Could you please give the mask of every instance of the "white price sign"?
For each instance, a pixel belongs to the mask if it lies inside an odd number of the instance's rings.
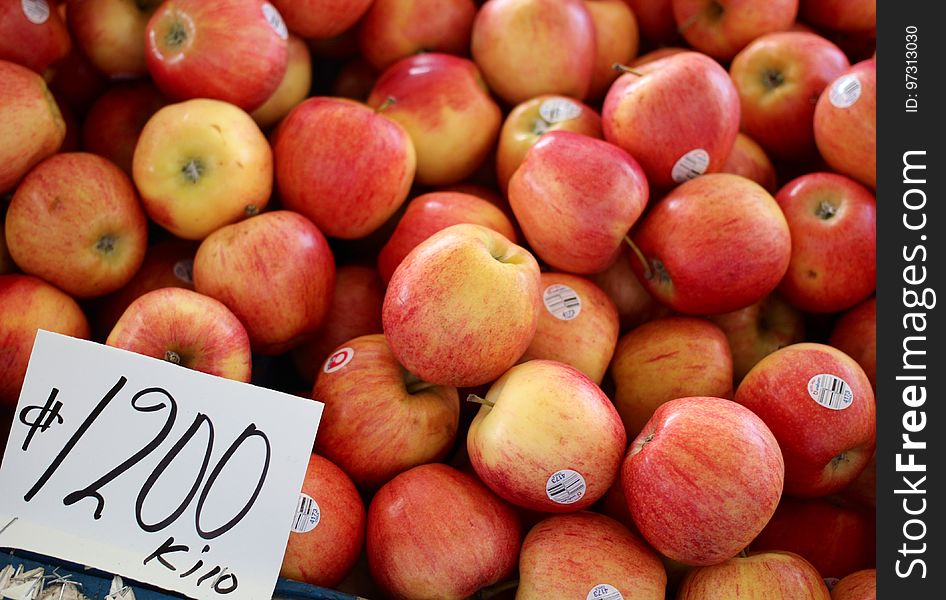
[[[0,545],[38,552],[160,586],[201,600],[222,598],[256,600],[272,597],[322,410],[322,403],[208,375],[130,352],[40,330],[37,335],[0,472]]]

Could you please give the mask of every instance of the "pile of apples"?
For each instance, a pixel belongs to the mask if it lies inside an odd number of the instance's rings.
[[[6,436],[37,328],[96,340],[219,376],[312,396],[326,405],[303,490],[311,518],[291,534],[282,575],[375,598],[662,599],[874,599],[875,292],[875,0],[0,0],[0,243],[0,438]]]

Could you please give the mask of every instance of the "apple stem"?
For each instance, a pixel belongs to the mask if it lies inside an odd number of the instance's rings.
[[[407,390],[409,394],[415,394],[431,388],[436,387],[437,384],[432,383],[420,380],[407,384]]]
[[[167,350],[165,354],[165,360],[174,364],[179,365],[181,364],[181,359],[180,355],[176,352],[171,350]]]
[[[375,113],[381,113],[388,109],[396,103],[396,98],[392,96],[387,96],[383,103],[375,109]]]
[[[244,208],[244,212],[247,217],[255,216],[255,215],[259,214],[259,207],[255,204],[249,204]]]
[[[468,402],[472,402],[476,403],[490,407],[494,407],[494,402],[490,401],[475,394],[469,394],[466,399]]]
[[[611,66],[613,70],[624,73],[629,73],[640,77],[644,77],[644,74],[627,66],[623,65],[619,63],[615,63]]]
[[[742,558],[746,558],[748,557],[748,553],[747,548],[743,548],[740,552],[738,556]]]
[[[644,269],[644,277],[649,280],[653,278],[653,273],[649,263],[643,253],[628,235],[624,235],[624,240],[630,247],[640,261]]]
[[[473,596],[473,600],[488,600],[501,594],[506,591],[518,588],[519,584],[519,580],[513,580],[501,583],[483,589]]]

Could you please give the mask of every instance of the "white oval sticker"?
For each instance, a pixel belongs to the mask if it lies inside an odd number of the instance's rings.
[[[586,596],[586,600],[624,600],[624,597],[618,589],[608,584],[598,584],[592,588]]]
[[[586,483],[582,475],[576,471],[569,469],[565,469],[554,472],[547,481],[546,488],[547,495],[549,499],[558,504],[572,504],[578,501],[585,495],[586,489]]]
[[[708,152],[701,148],[697,148],[686,153],[677,160],[672,169],[671,174],[673,181],[677,183],[681,183],[699,176],[705,173],[709,165],[710,159]]]
[[[567,285],[559,284],[554,284],[547,287],[544,292],[543,297],[544,304],[549,313],[558,319],[568,321],[576,318],[581,313],[581,300],[577,293]]]
[[[24,14],[31,23],[39,25],[45,23],[48,19],[50,15],[50,9],[47,0],[21,0],[21,7]]]
[[[185,283],[189,284],[193,284],[193,259],[188,258],[176,262],[173,267],[173,275]]]
[[[262,5],[262,10],[264,17],[273,29],[281,39],[286,40],[288,37],[288,29],[283,19],[277,9],[271,4],[267,2]]]
[[[846,75],[837,80],[832,86],[829,92],[829,99],[832,105],[841,109],[850,107],[859,99],[862,89],[861,83],[856,75]]]
[[[853,402],[853,393],[846,381],[832,374],[819,374],[812,377],[809,381],[807,387],[809,395],[820,405],[833,410],[842,410],[848,408]]]
[[[349,347],[345,347],[338,350],[327,359],[323,367],[323,371],[327,374],[333,373],[343,368],[350,363],[353,358],[355,353],[353,349]]]
[[[558,123],[576,118],[581,115],[582,109],[577,103],[564,98],[551,98],[542,102],[539,108],[539,113],[542,118],[550,124]]]
[[[300,493],[292,526],[292,531],[298,533],[307,533],[316,527],[319,523],[321,518],[320,509],[317,502],[311,497],[304,493]]]

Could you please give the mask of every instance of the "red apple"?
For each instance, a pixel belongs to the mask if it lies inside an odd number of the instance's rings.
[[[342,67],[331,88],[331,96],[345,98],[362,102],[366,102],[374,86],[379,74],[375,69],[362,59],[358,58],[350,61]]]
[[[80,125],[79,120],[70,106],[64,99],[60,98],[54,92],[53,96],[65,124],[66,130],[65,136],[58,152],[62,153],[69,152],[78,152],[80,148]]]
[[[394,232],[379,254],[378,259],[378,270],[383,280],[388,283],[397,267],[414,248],[433,234],[452,225],[467,223],[480,225],[491,229],[503,235],[513,243],[517,241],[515,227],[503,212],[490,202],[468,194],[452,192],[433,192],[416,197],[409,203]]]
[[[876,30],[876,0],[800,0],[800,16],[806,21],[815,25],[836,31],[849,32],[864,32]]]
[[[640,27],[641,35],[654,44],[660,46],[673,43],[678,40],[679,34],[673,13],[672,0],[624,0],[632,9]]]
[[[77,44],[97,69],[110,76],[127,77],[143,76],[148,73],[145,55],[145,29],[154,11],[161,4],[161,0],[69,0],[67,16],[69,28]]]
[[[588,512],[552,516],[540,522],[530,530],[523,543],[520,559],[520,577],[516,600],[547,600],[551,598],[604,599],[633,598],[639,600],[664,600],[667,576],[663,565],[655,552],[618,522],[606,516]]]
[[[679,186],[655,205],[642,221],[633,237],[640,254],[632,260],[632,265],[644,285],[655,298],[679,312],[704,315],[730,312],[754,304],[771,293],[787,270],[791,255],[791,243],[788,225],[777,203],[761,186],[745,178],[729,174],[712,174],[696,178]]]
[[[850,179],[831,173],[811,173],[789,182],[776,194],[776,200],[784,213],[791,233],[791,259],[788,270],[779,286],[779,292],[789,303],[806,312],[831,313],[847,309],[864,300],[873,293],[876,285],[876,200],[871,191]]]
[[[234,104],[247,111],[255,110],[265,102],[277,88],[286,70],[288,31],[278,11],[266,0],[248,0],[237,2],[226,0],[166,0],[155,12],[148,23],[145,31],[147,68],[157,85],[165,94],[176,100],[207,98],[221,100]]]
[[[457,389],[447,386],[434,386],[410,374],[398,363],[383,335],[375,334],[348,340],[328,358],[320,369],[312,394],[313,398],[325,404],[323,417],[316,443],[316,451],[330,459],[345,470],[359,487],[366,490],[376,489],[397,475],[415,466],[443,459],[453,444],[458,427],[459,405]]]
[[[840,498],[858,505],[876,509],[876,502],[877,484],[876,451],[866,466],[859,476],[849,485],[838,494]]]
[[[477,399],[482,405],[469,428],[467,446],[471,462],[477,474],[493,491],[508,501],[528,509],[546,512],[574,512],[588,507],[602,497],[615,480],[626,445],[626,436],[618,414],[611,402],[598,386],[574,367],[550,360],[533,360],[511,368],[491,386],[484,399]]]
[[[835,585],[831,592],[831,600],[876,600],[876,569],[866,569],[849,575],[844,578]]]
[[[606,96],[602,111],[602,122],[605,139],[629,152],[642,166],[652,187],[664,189],[705,173],[719,171],[729,155],[739,128],[739,98],[730,76],[717,62],[702,54],[685,51],[641,66],[634,72],[628,72],[617,79]]]
[[[273,4],[278,8],[290,30],[304,38],[313,38],[320,39],[333,38],[342,34],[351,28],[365,13],[372,4],[372,0],[273,0]]]
[[[602,136],[600,116],[592,109],[579,101],[562,96],[542,95],[517,105],[509,114],[503,124],[496,153],[496,175],[501,188],[507,190],[509,181],[524,159],[528,151],[546,132],[560,130],[571,131],[600,139]]]
[[[482,588],[506,579],[515,573],[522,535],[519,518],[514,510],[473,477],[445,465],[431,464],[417,467],[399,475],[379,490],[372,500],[368,513],[366,546],[371,575],[390,597],[437,600],[462,600]]]
[[[0,60],[14,62],[42,74],[49,65],[65,57],[70,52],[71,42],[68,30],[55,5],[50,6],[49,0],[0,0]],[[2,89],[9,89],[3,84]]]
[[[46,77],[51,91],[68,103],[73,110],[84,113],[95,100],[104,93],[109,84],[109,79],[94,67],[78,48],[73,47],[66,57],[52,65],[47,71]]]
[[[674,47],[661,47],[639,56],[630,64],[631,68],[635,69],[640,66],[674,55],[690,51],[689,49],[681,47]]]
[[[631,155],[614,145],[579,134],[565,131],[554,131],[546,134],[529,150],[522,164],[509,181],[510,204],[527,240],[538,256],[555,268],[574,273],[585,274],[598,272],[606,269],[619,252],[628,231],[642,213],[647,201],[649,190],[647,180],[641,168]]]
[[[602,98],[612,83],[619,75],[612,66],[616,64],[625,65],[630,63],[637,54],[639,42],[639,34],[637,21],[633,12],[623,0],[585,0],[585,4],[592,18],[595,28],[596,52],[591,84],[587,96],[591,98]]]
[[[269,127],[275,124],[287,114],[293,108],[300,103],[308,96],[312,83],[312,63],[309,49],[305,41],[294,35],[289,35],[287,53],[287,65],[285,73],[279,85],[273,93],[260,107],[253,111],[251,115],[260,127]]]
[[[357,490],[345,472],[326,458],[313,454],[310,458],[282,565],[280,576],[319,586],[335,588],[352,569],[360,554],[364,543],[366,522],[366,510]]]
[[[0,194],[11,191],[35,164],[58,151],[65,137],[66,126],[55,100],[41,77],[28,69],[17,64],[0,60],[0,89],[4,89],[4,101],[0,103]]]
[[[358,33],[359,47],[365,60],[377,70],[382,71],[401,59],[420,52],[438,52],[463,56],[468,54],[473,22],[478,6],[470,0],[374,0],[360,23]]]
[[[217,300],[180,287],[169,287],[148,292],[131,303],[117,322],[106,340],[105,344],[163,360],[209,374],[244,382],[250,382],[251,368],[250,342],[244,327],[233,313]]]
[[[160,109],[169,102],[151,82],[140,82],[116,84],[101,96],[90,108],[82,127],[82,146],[87,151],[107,158],[118,166],[131,177],[134,152],[141,132],[148,120]]]
[[[759,184],[771,194],[776,193],[776,174],[774,166],[762,147],[751,138],[740,132],[737,136],[730,154],[721,168],[720,172],[733,174],[742,176]]]
[[[832,169],[849,176],[872,188],[876,188],[876,61],[872,59],[855,64],[832,82],[821,95],[817,103],[814,116],[814,135],[819,152]]]
[[[817,99],[828,84],[851,66],[844,52],[834,44],[819,35],[799,32],[782,32],[765,35],[754,40],[735,57],[730,68],[730,73],[740,97],[742,129],[775,157],[786,160],[807,159],[816,155],[813,121]]]
[[[674,16],[680,32],[689,44],[699,51],[721,60],[730,60],[750,42],[765,34],[787,30],[794,23],[798,10],[798,0],[672,0]]]
[[[23,271],[41,277],[72,295],[81,298],[91,298],[115,291],[131,279],[142,263],[147,245],[147,220],[131,181],[117,166],[98,156],[85,153],[65,153],[50,157],[33,169],[16,190],[8,210],[5,227],[7,244],[14,260]]]
[[[471,44],[472,55],[490,88],[508,104],[517,104],[541,94],[558,94],[581,99],[587,95],[593,74],[596,54],[594,23],[582,0],[490,0],[481,7],[474,21]]]
[[[613,301],[618,312],[620,320],[620,330],[624,332],[655,318],[669,313],[668,309],[656,302],[640,281],[632,268],[631,263],[634,259],[629,248],[621,249],[613,263],[604,271],[590,275],[589,279],[602,289]]]
[[[614,304],[607,294],[587,279],[569,274],[545,272],[541,274],[541,288],[545,310],[540,312],[536,334],[520,362],[536,359],[555,360],[575,367],[595,383],[600,385],[613,355],[619,332],[619,317]]]
[[[695,569],[686,576],[676,596],[676,600],[758,600],[771,598],[807,600],[831,600],[827,586],[816,569],[802,557],[790,552],[763,552],[732,558],[720,564]]]
[[[282,122],[273,142],[276,177],[281,199],[286,208],[299,212],[314,222],[326,235],[347,239],[364,237],[377,229],[396,211],[406,198],[415,173],[416,155],[411,138],[401,125],[361,104],[349,100],[332,98],[310,98],[295,107]]]
[[[856,360],[864,370],[874,389],[876,389],[876,298],[871,298],[845,312],[837,322],[828,343]]]
[[[713,397],[691,397],[673,400],[660,406],[631,445],[622,469],[622,480],[629,508],[635,523],[648,542],[663,555],[686,564],[700,566],[717,564],[737,555],[761,531],[774,512],[782,492],[784,466],[778,443],[764,422],[749,410],[731,401]]]
[[[616,388],[614,402],[625,426],[629,439],[636,437],[661,405],[678,398],[690,396],[707,396],[731,398],[733,394],[733,359],[725,334],[715,325],[705,320],[687,317],[668,317],[653,320],[638,327],[620,339],[614,354],[611,369]]]
[[[263,214],[217,230],[202,242],[194,259],[193,276],[196,290],[221,301],[234,312],[247,329],[254,351],[266,354],[279,354],[300,344],[321,325],[329,307],[335,278],[334,258],[325,238],[315,225],[301,215],[288,211],[277,211]]]
[[[425,53],[400,60],[386,70],[378,79],[367,101],[369,105],[403,126],[410,136],[416,151],[417,163],[416,182],[427,185],[443,185],[457,183],[471,175],[480,165],[494,146],[502,120],[501,110],[490,96],[478,69],[472,61],[442,53]]]
[[[428,382],[464,388],[491,382],[512,366],[526,350],[535,334],[540,306],[540,281],[538,264],[530,253],[493,230],[474,224],[459,224],[439,231],[412,250],[397,268],[388,286],[382,311],[384,332],[396,357],[411,372]]]
[[[839,491],[852,482],[866,466],[874,450],[876,421],[874,397],[869,380],[855,361],[835,348],[820,344],[802,343],[788,346],[771,354],[758,363],[745,377],[736,391],[735,401],[753,410],[771,429],[778,441],[785,459],[785,490],[787,494],[803,497],[823,496]]]
[[[16,406],[37,330],[42,329],[80,338],[87,339],[90,333],[88,322],[81,308],[71,297],[39,278],[27,275],[8,274],[0,276],[0,414],[5,408],[12,409]]]

